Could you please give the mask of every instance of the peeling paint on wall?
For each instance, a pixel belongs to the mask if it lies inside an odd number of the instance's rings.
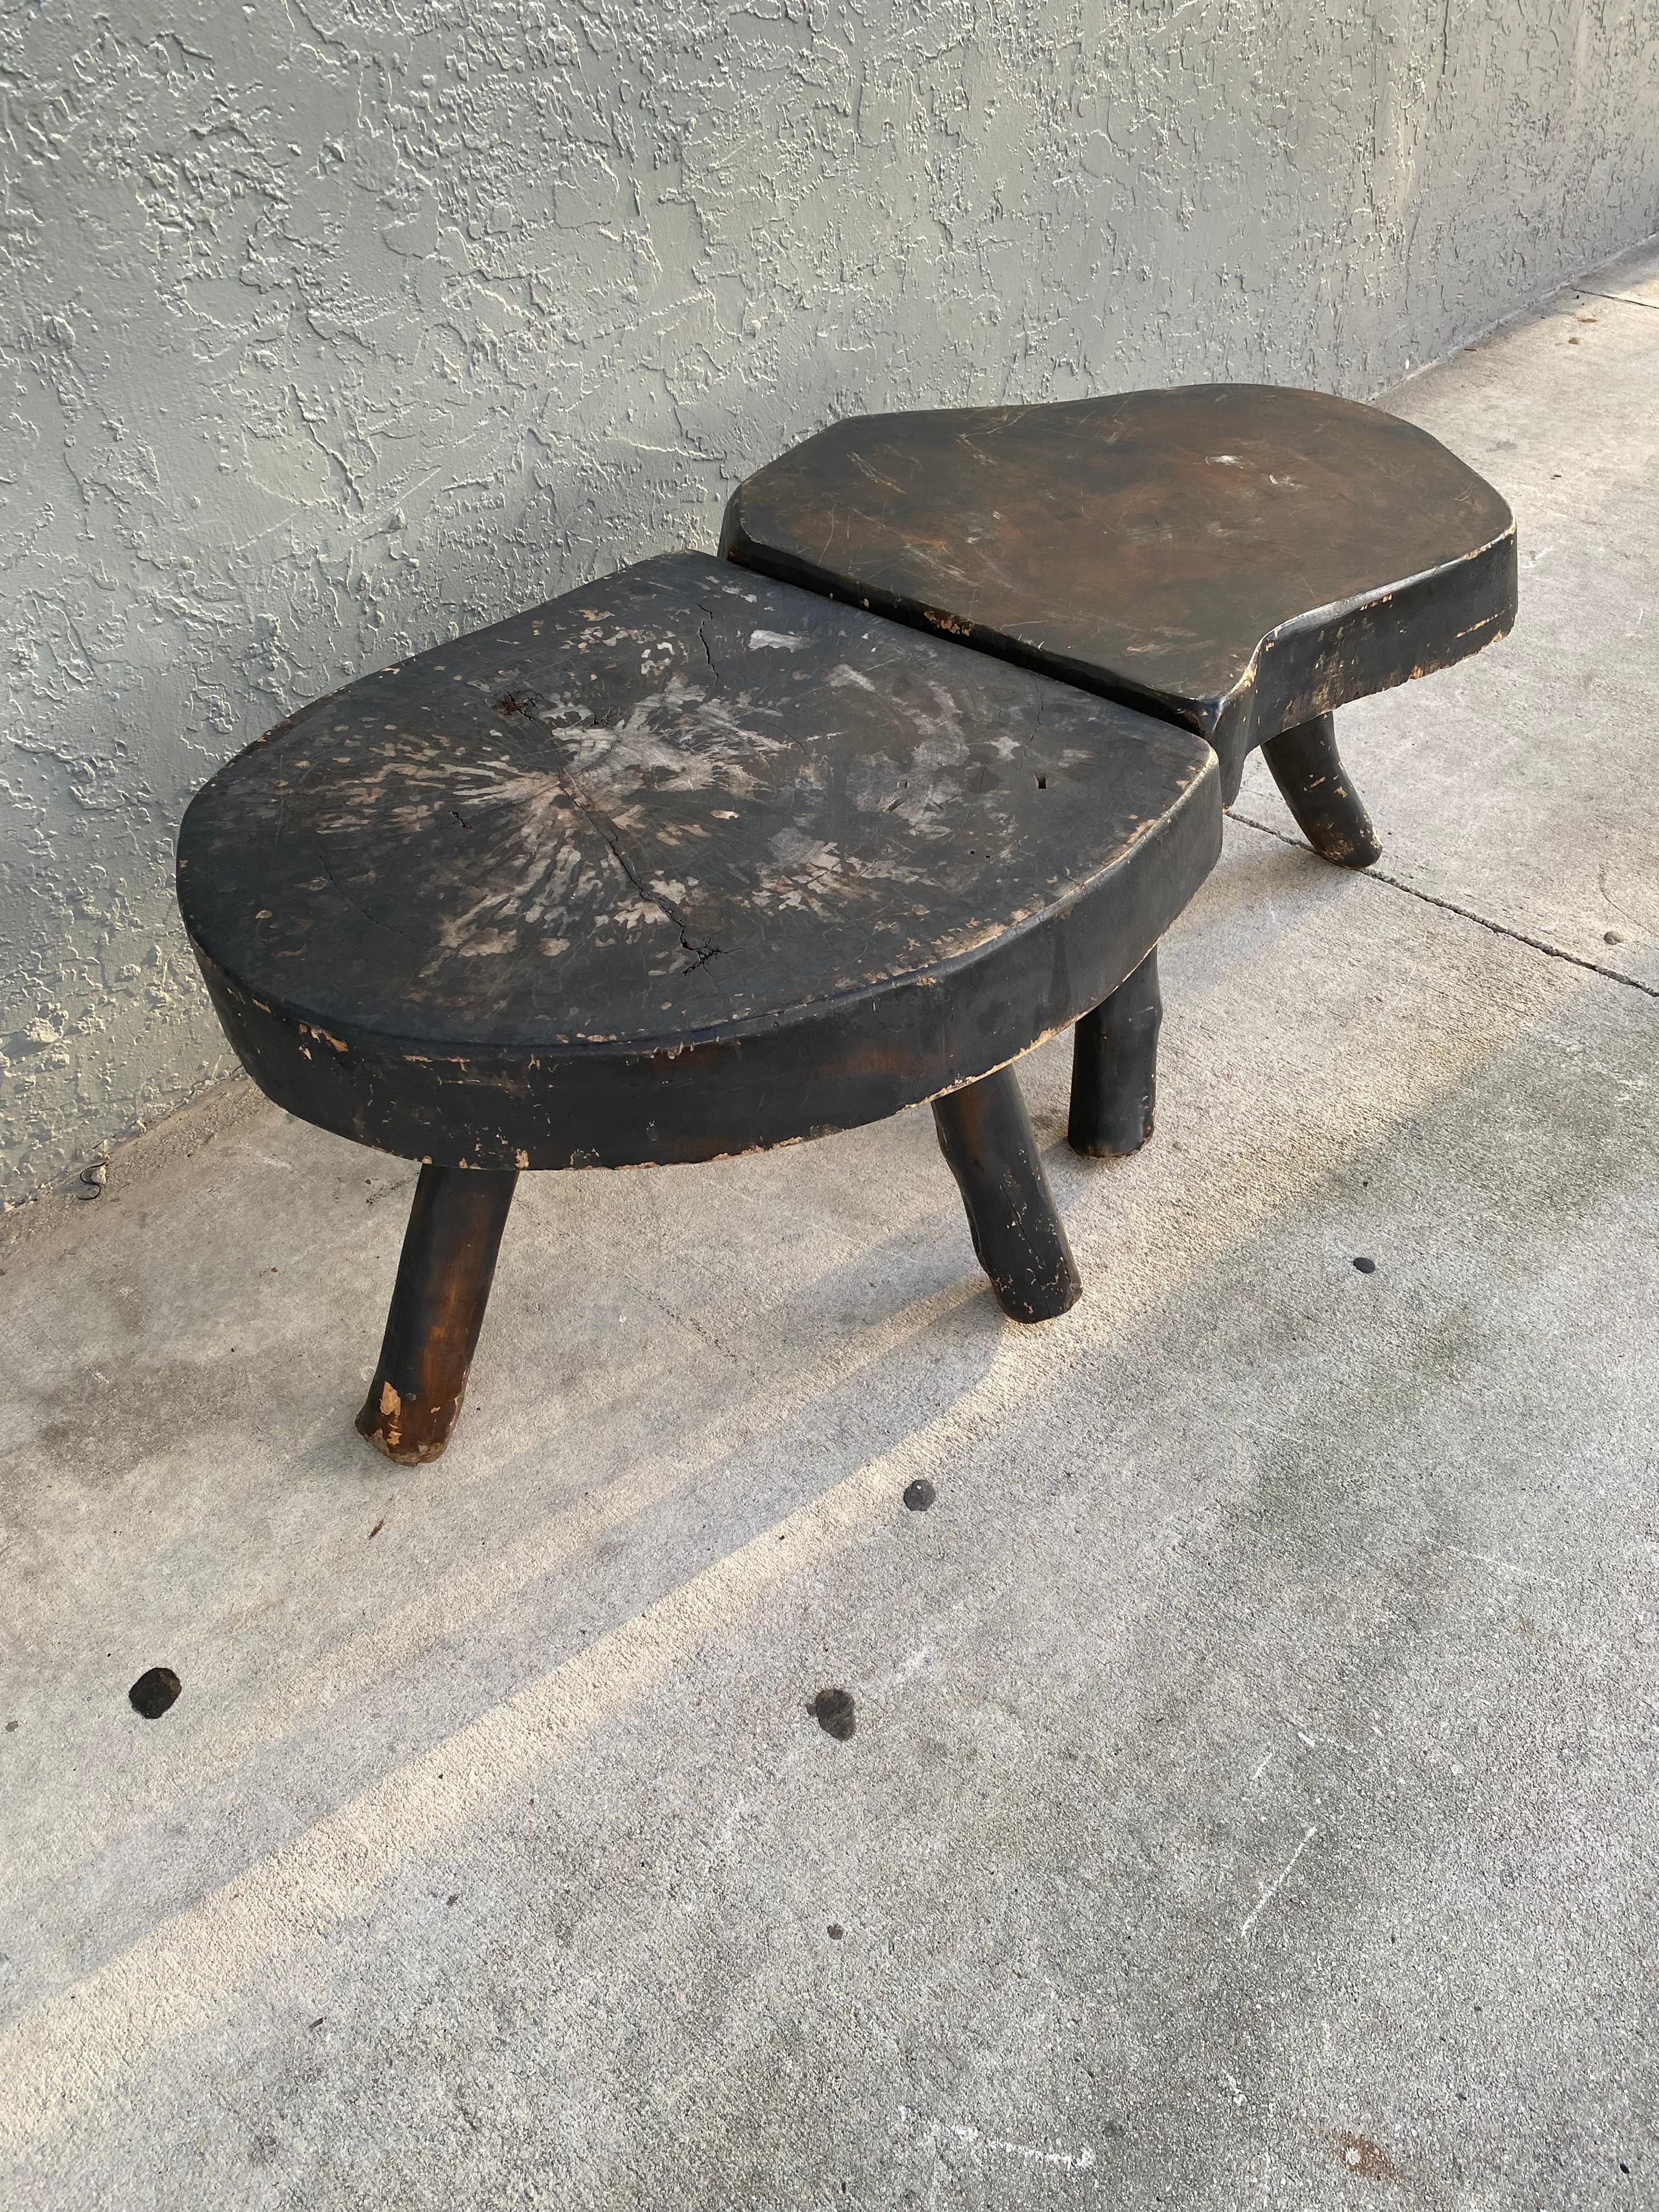
[[[605,0],[562,9],[542,0],[276,0],[263,9],[198,3],[85,15],[23,3],[0,19],[0,558],[5,578],[0,1160],[12,1202],[200,1089],[228,1066],[171,902],[172,836],[188,795],[210,769],[289,708],[365,670],[672,544],[710,544],[733,482],[838,413],[908,404],[1046,398],[1222,374],[1368,393],[1652,228],[1659,206],[1653,0],[1149,1],[950,0],[924,11],[897,0]]]

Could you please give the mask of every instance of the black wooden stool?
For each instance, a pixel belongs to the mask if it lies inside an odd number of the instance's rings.
[[[1049,404],[887,414],[840,422],[749,477],[729,501],[721,550],[744,566],[860,604],[1130,703],[1207,737],[1219,755],[1224,802],[1236,798],[1247,752],[1259,744],[1296,820],[1315,848],[1334,862],[1364,867],[1382,849],[1336,750],[1332,713],[1345,703],[1460,660],[1505,633],[1516,613],[1516,562],[1513,518],[1493,489],[1424,431],[1377,410],[1314,392],[1256,386],[1197,386]]]
[[[1155,1045],[1153,948],[1217,858],[1222,824],[1215,756],[1204,740],[1100,698],[708,557],[665,556],[357,682],[295,714],[217,773],[193,800],[179,835],[179,904],[220,1018],[253,1080],[301,1118],[422,1163],[379,1369],[357,1425],[389,1456],[412,1464],[441,1451],[457,1418],[518,1171],[701,1161],[852,1127],[930,1100],[981,1261],[1006,1313],[1029,1322],[1065,1311],[1079,1289],[1011,1063],[1036,1042],[1088,1015],[1095,1025],[1073,1102],[1073,1137],[1109,1150],[1147,1119]]]

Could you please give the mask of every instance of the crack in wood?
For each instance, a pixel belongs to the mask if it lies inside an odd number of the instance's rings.
[[[694,974],[721,953],[721,946],[700,943],[691,935],[689,920],[676,904],[644,880],[623,849],[619,830],[588,797],[556,750],[551,758],[551,770],[562,789],[590,830],[604,842],[627,879],[641,899],[656,907],[676,928],[682,949],[690,958],[684,974]],[[556,739],[561,731],[534,692],[508,693],[495,702],[495,711],[505,718],[523,714],[533,720]]]

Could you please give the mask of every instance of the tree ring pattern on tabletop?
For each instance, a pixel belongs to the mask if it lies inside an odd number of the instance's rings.
[[[1212,862],[1219,834],[1212,755],[1202,742],[1085,693],[701,555],[666,555],[365,678],[300,712],[221,770],[196,798],[180,835],[179,894],[186,924],[234,1041],[266,1088],[273,1023],[320,1069],[401,1051],[406,1072],[453,1060],[457,1079],[543,1061],[652,1061],[670,1091],[676,1057],[797,1031],[858,1031],[860,1000],[925,988],[948,1010],[957,978],[1035,939],[980,1008],[986,1063],[960,1032],[919,1048],[901,1090],[969,1079],[1070,1017],[1135,935],[1162,931]],[[311,1116],[383,1143],[389,1134],[340,1106]],[[1014,1004],[1034,957],[1047,979],[1024,1018]],[[843,1055],[833,1041],[804,1054],[830,1079]],[[809,1127],[845,1125],[833,1097]],[[492,1136],[477,1164],[514,1164]]]

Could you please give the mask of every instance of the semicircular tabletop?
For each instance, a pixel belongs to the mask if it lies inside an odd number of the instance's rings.
[[[1085,693],[700,555],[664,556],[354,683],[296,714],[222,768],[196,797],[179,834],[179,904],[222,1021],[254,1079],[292,1111],[367,1142],[447,1165],[535,1167],[708,1158],[871,1121],[984,1074],[1098,1003],[1157,940],[1212,865],[1221,838],[1215,759],[1203,740]]]
[[[1201,385],[1051,404],[874,415],[836,422],[745,479],[729,501],[721,550],[740,564],[882,611],[1146,708],[1207,736],[1222,757],[1224,791],[1231,797],[1248,750],[1319,714],[1465,657],[1509,629],[1516,606],[1515,525],[1495,489],[1426,433],[1379,410],[1316,392],[1259,386]]]

